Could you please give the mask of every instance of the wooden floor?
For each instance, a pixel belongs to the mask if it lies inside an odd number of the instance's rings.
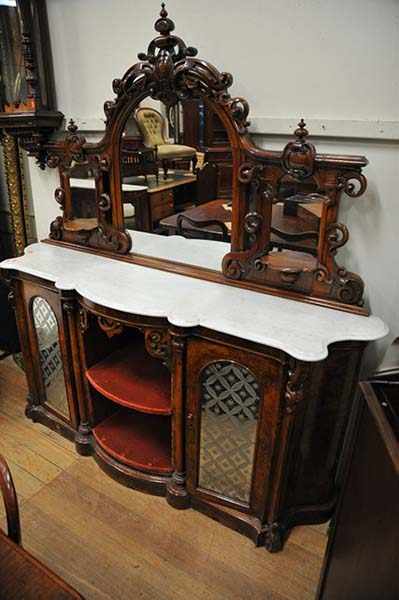
[[[283,552],[271,555],[237,533],[192,510],[177,511],[168,506],[165,500],[127,489],[107,477],[89,457],[78,457],[72,444],[39,424],[33,424],[24,417],[26,387],[24,376],[10,358],[0,363],[0,451],[9,463],[20,500],[23,545],[90,600],[187,600],[302,600],[314,598],[326,541],[325,526],[308,526],[295,529]],[[4,522],[4,508],[0,507],[0,519]]]

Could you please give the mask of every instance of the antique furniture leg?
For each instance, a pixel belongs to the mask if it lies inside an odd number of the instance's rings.
[[[162,161],[162,166],[164,174],[164,180],[168,179],[167,178],[168,169],[169,167],[167,159]]]
[[[0,485],[4,503],[5,504],[6,514],[8,533],[8,537],[17,544],[21,544],[21,533],[18,502],[11,474],[3,457],[0,454]]]

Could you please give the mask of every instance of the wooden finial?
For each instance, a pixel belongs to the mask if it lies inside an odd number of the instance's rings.
[[[73,119],[71,118],[69,122],[67,127],[67,131],[73,134],[78,130],[78,127]]]
[[[306,128],[306,124],[303,118],[302,117],[299,123],[298,122],[298,127],[295,131],[295,136],[300,140],[302,140],[306,138],[309,134],[308,130]]]
[[[160,16],[157,20],[154,27],[156,31],[157,31],[163,36],[169,36],[171,31],[173,31],[175,27],[174,22],[168,17],[168,13],[165,7],[165,3],[162,1],[161,7]]]

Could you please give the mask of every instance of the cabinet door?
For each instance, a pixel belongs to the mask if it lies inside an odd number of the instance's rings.
[[[70,342],[68,330],[61,307],[58,293],[47,288],[24,282],[22,286],[22,294],[28,332],[28,346],[24,352],[24,360],[26,367],[32,373],[27,373],[30,384],[33,404],[39,404],[75,429],[77,425],[77,413],[75,399],[75,391],[71,358]]]
[[[278,431],[278,417],[282,393],[283,363],[274,356],[259,354],[248,350],[200,339],[189,340],[187,351],[187,486],[190,494],[224,504],[235,506],[253,514],[262,515],[267,498]]]

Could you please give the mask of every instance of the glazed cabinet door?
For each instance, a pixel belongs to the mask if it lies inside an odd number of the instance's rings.
[[[51,288],[20,280],[18,284],[18,299],[17,312],[23,352],[24,366],[27,376],[30,392],[27,414],[34,420],[42,421],[56,429],[76,429],[78,418],[75,400],[76,396],[73,376],[71,342],[69,332],[67,316],[62,308],[59,294]]]
[[[276,355],[254,352],[222,343],[200,339],[191,339],[187,346],[187,409],[186,413],[187,461],[187,485],[189,493],[192,497],[233,507],[260,517],[264,514],[272,476],[273,458],[278,437],[278,427],[284,375],[284,364]]]

